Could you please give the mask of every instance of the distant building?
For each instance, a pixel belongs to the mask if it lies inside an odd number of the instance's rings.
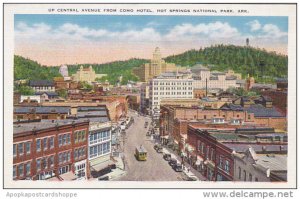
[[[64,77],[68,77],[69,76],[68,73],[68,69],[67,65],[61,65],[60,70],[59,68],[59,73]]]
[[[173,63],[167,63],[162,59],[160,49],[157,47],[153,53],[153,57],[150,62],[151,63],[147,63],[142,66],[133,69],[133,73],[137,76],[139,77],[140,81],[144,82],[148,82],[149,80],[155,76],[159,75],[162,73],[166,72],[170,72],[178,70],[185,70],[185,68],[183,67],[175,67],[177,66]]]
[[[160,108],[160,101],[163,99],[192,99],[193,97],[193,81],[194,81],[189,73],[167,72],[169,73],[164,73],[150,80],[149,85],[149,97],[150,109],[153,113],[154,109],[159,110]]]
[[[49,80],[30,80],[29,82],[29,86],[36,92],[55,92],[55,85],[53,81]]]
[[[227,73],[215,71],[211,71],[207,68],[201,65],[197,65],[191,68],[191,72],[193,73],[194,84],[194,88],[197,89],[221,89],[225,90],[231,87],[237,87],[236,82],[237,78],[236,74],[234,75],[233,76],[234,72],[232,71],[227,72]]]
[[[96,74],[91,65],[87,68],[82,67],[84,66],[80,66],[80,68],[76,73],[72,75],[72,79],[75,81],[79,82],[80,81],[85,81],[90,83],[95,81],[97,79],[95,78],[100,78],[104,76],[107,76],[107,74]]]
[[[41,101],[41,96],[37,95],[29,95],[31,96],[27,95],[21,95],[20,97],[20,101],[18,102],[22,103],[24,101],[28,101],[26,102],[32,101],[36,101],[38,103],[42,102]]]

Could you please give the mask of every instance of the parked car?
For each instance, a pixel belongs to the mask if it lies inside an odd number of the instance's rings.
[[[158,145],[156,149],[157,152],[159,153],[163,153],[163,147],[160,145]]]
[[[183,167],[182,164],[178,163],[175,164],[171,167],[177,172],[182,172],[183,171]]]
[[[166,161],[170,161],[171,157],[171,154],[164,154],[163,157]]]
[[[101,176],[103,177],[99,177],[98,180],[99,181],[109,181],[109,176]]]
[[[177,160],[175,158],[171,158],[169,162],[169,165],[172,166],[175,164],[177,164]]]

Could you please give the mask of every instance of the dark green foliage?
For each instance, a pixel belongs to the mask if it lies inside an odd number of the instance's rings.
[[[14,92],[17,92],[21,94],[22,95],[33,95],[35,93],[33,89],[31,87],[23,85],[15,85]]]
[[[35,61],[30,60],[20,56],[15,55],[14,58],[14,80],[26,79],[31,80],[53,80],[54,77],[60,77],[59,68],[57,67],[48,67],[42,66],[38,63]]]
[[[266,50],[262,49],[241,46],[227,45],[218,45],[196,50],[191,50],[187,51],[182,54],[170,56],[165,59],[168,62],[174,63],[183,66],[192,66],[198,63],[205,64],[203,65],[213,64],[210,70],[216,70],[223,71],[227,69],[231,69],[238,73],[242,73],[243,77],[247,77],[247,74],[252,74],[252,67],[253,69],[253,75],[256,79],[258,81],[268,80],[270,82],[276,77],[286,77],[288,69],[288,57],[285,55],[277,54],[274,52],[267,52]],[[262,60],[265,64],[263,74],[264,77],[262,78],[261,68],[260,64]]]
[[[67,94],[68,96],[67,91],[66,89],[60,89],[62,90],[58,90],[57,92],[59,96],[63,98],[67,98]]]
[[[138,67],[142,65],[147,62],[147,60],[141,59],[129,59],[131,60],[123,61],[117,61],[109,63],[101,64],[82,64],[84,68],[85,67],[92,66],[96,73],[101,74],[107,74],[107,77],[102,77],[101,79],[97,79],[97,81],[103,82],[103,81],[107,80],[112,84],[116,84],[120,76],[122,75],[122,84],[127,84],[128,80],[134,81],[138,81],[138,77],[132,74],[132,70],[134,67]],[[69,75],[75,74],[78,69],[79,69],[81,65],[69,65],[68,67]]]

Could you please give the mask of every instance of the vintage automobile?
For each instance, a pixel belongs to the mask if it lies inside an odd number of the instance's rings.
[[[183,171],[183,167],[182,164],[178,163],[175,164],[171,167],[177,172],[182,172]]]
[[[160,145],[158,145],[156,149],[157,152],[159,153],[163,153],[163,147]]]
[[[177,164],[177,160],[175,158],[171,158],[169,162],[169,165],[172,166],[175,164]]]
[[[171,157],[171,154],[169,154],[165,153],[163,156],[163,157],[166,161],[170,161]]]

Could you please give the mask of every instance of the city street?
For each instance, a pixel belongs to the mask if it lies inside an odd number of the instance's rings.
[[[133,116],[135,121],[126,131],[126,136],[124,142],[125,165],[126,175],[118,180],[127,181],[177,181],[182,180],[183,174],[179,172],[175,172],[163,158],[161,153],[157,153],[154,149],[154,143],[152,139],[146,136],[147,129],[144,128],[145,120],[151,123],[151,119],[146,117],[140,116],[139,117],[135,114],[130,113],[129,116]],[[148,153],[147,161],[137,161],[134,155],[135,151],[135,147],[140,146],[140,144],[144,146]]]

